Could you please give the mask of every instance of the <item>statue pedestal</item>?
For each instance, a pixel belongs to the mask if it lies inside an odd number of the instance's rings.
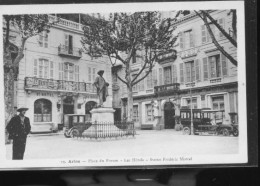
[[[105,107],[101,107],[99,108],[95,108],[90,111],[92,115],[92,123],[94,124],[95,122],[100,123],[104,122],[113,124],[114,122],[114,114],[115,110],[112,108]]]

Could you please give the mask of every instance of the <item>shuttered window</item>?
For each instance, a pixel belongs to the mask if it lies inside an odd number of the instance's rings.
[[[36,78],[38,74],[38,63],[37,59],[34,59],[34,68],[33,73]]]
[[[149,73],[147,77],[146,78],[147,85],[146,83],[147,86],[147,89],[149,89],[153,88],[153,82],[152,73]]]
[[[176,67],[177,69],[176,65],[174,65],[172,66],[173,70],[172,69],[173,75],[172,74],[173,77],[173,83],[177,83],[177,71]]]
[[[228,64],[226,58],[226,56],[222,54],[221,54],[222,68],[222,72],[223,76],[227,76],[228,74],[228,65],[227,67]]]
[[[64,78],[64,67],[63,63],[59,63],[59,80],[63,80]]]
[[[225,22],[224,18],[220,18],[222,19],[218,19],[218,23],[225,31]],[[219,32],[219,37],[221,40],[224,36],[222,32],[220,30]]]
[[[200,81],[200,63],[199,59],[196,59],[195,61],[195,65],[196,77],[196,81]]]
[[[91,67],[88,67],[88,81],[91,82],[92,77],[91,79],[92,76],[92,72],[91,74],[92,70],[91,72]]]
[[[207,42],[207,38],[206,27],[205,25],[202,25],[201,28],[202,39],[202,43],[206,43]]]
[[[53,61],[50,61],[50,79],[53,79],[54,77],[54,65]]]
[[[152,76],[153,80],[153,86],[157,86],[157,80],[158,82],[157,77],[157,69],[153,69],[152,72],[152,74],[153,78]]]
[[[163,85],[163,73],[162,68],[159,68],[159,85]]]
[[[204,81],[208,80],[208,62],[207,58],[203,58],[203,71]]]
[[[74,65],[75,67],[75,81],[78,82],[79,82],[79,66],[78,65]]]
[[[139,89],[140,91],[144,91],[144,78],[143,80],[139,82]],[[140,78],[144,76],[144,73],[143,73],[139,76]]]
[[[184,83],[184,72],[183,63],[181,63],[180,66],[180,83]]]

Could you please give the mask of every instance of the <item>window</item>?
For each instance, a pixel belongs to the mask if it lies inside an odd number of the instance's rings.
[[[39,99],[35,101],[34,106],[34,121],[37,122],[51,122],[52,120],[52,105],[51,101],[50,101],[46,99]]]
[[[39,34],[39,46],[41,47],[48,48],[48,34],[45,32],[43,32]]]
[[[171,66],[167,66],[169,67],[165,67],[164,70],[164,84],[166,85],[167,84],[171,84],[172,82],[172,77]]]
[[[146,121],[153,121],[153,112],[152,105],[150,104],[146,104]]]
[[[42,58],[40,59],[34,59],[34,61],[33,66],[34,64],[33,73],[35,77],[36,77],[48,79],[53,79],[54,73],[53,74],[54,70],[54,66],[53,62],[46,59],[42,59]]]
[[[65,63],[64,68],[65,66],[64,71],[64,80],[71,81],[75,80],[74,79],[74,65],[69,63]]]
[[[172,72],[173,70],[172,74],[173,73],[172,75],[173,79],[173,83],[177,83],[177,68],[176,70],[177,66],[175,65],[172,66],[173,68]]]
[[[79,67],[80,66],[69,63],[59,63],[59,79],[62,80],[70,81],[74,81],[78,82],[79,80]]]
[[[180,83],[184,83],[184,67],[182,66],[184,66],[182,62],[180,65]]]
[[[138,83],[139,85],[139,89],[140,91],[144,91],[144,79]],[[144,76],[144,73],[143,73],[139,76],[140,78]]]
[[[210,73],[211,78],[221,77],[221,66],[220,59],[219,55],[217,55],[209,57],[209,61]]]
[[[194,82],[195,80],[195,74],[194,61],[190,61],[190,62],[185,63],[186,73],[186,82]]]
[[[225,95],[220,95],[222,96],[213,96],[212,99],[212,109],[215,110],[221,110],[225,111],[224,96]],[[220,119],[222,118],[222,114],[221,112],[217,112],[216,115],[216,119]],[[223,116],[224,118],[224,113],[226,112],[223,112]]]
[[[67,53],[69,54],[73,54],[73,36],[71,35],[65,34],[65,51],[69,52]]]
[[[138,105],[134,105],[133,108],[133,121],[138,122],[139,120],[138,107]]]
[[[187,49],[194,47],[194,43],[193,32],[192,30],[186,30],[188,31],[181,32],[180,35],[180,47],[182,50]]]
[[[153,81],[152,72],[150,72],[146,78],[147,88],[148,89],[154,88],[153,87]]]
[[[135,84],[132,88],[133,93],[134,92],[137,92],[138,90],[138,84]],[[136,76],[137,74],[134,74],[132,77],[132,81]],[[140,77],[140,76],[139,75],[139,77]]]
[[[159,68],[159,85],[163,85],[163,73],[162,68]]]
[[[197,98],[192,98],[192,107],[194,109],[198,108],[197,103]],[[191,99],[189,98],[187,98],[186,100],[186,104],[190,109],[191,107]]]

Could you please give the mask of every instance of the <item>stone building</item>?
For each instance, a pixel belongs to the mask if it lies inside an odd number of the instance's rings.
[[[70,21],[62,18],[59,23],[51,27],[49,34],[44,32],[37,36],[28,39],[25,46],[24,57],[19,65],[19,73],[16,88],[16,107],[25,106],[29,108],[26,114],[31,119],[32,132],[44,132],[57,130],[58,126],[62,126],[64,119],[64,114],[85,114],[91,118],[90,111],[98,101],[96,93],[96,89],[93,84],[99,70],[105,70],[104,77],[111,86],[111,63],[105,58],[92,58],[85,54],[80,41],[83,34],[82,25],[76,22]],[[109,96],[104,106],[112,107],[112,89],[110,85],[109,90]],[[56,18],[50,15],[51,19]],[[16,39],[19,40],[18,34]]]
[[[238,92],[237,69],[216,47],[212,42],[202,19],[191,12],[191,13],[179,18],[175,23],[176,28],[175,33],[179,34],[178,41],[179,45],[171,52],[160,56],[152,72],[147,78],[134,87],[134,116],[135,126],[139,128],[168,129],[175,128],[175,119],[180,113],[181,106],[192,106],[194,108],[210,108],[214,110],[224,110],[224,122],[230,122],[230,117],[229,112],[238,113]],[[126,105],[127,99],[126,88],[115,76],[113,79],[113,96],[114,94],[113,106],[117,108],[119,115],[122,117],[126,116]],[[229,10],[217,10],[210,13],[227,32],[232,30],[232,17],[228,14]],[[232,57],[237,58],[237,50],[223,35],[218,29],[212,26],[212,29],[216,38],[220,44]],[[132,75],[139,71],[142,65],[142,60],[138,55],[132,62]],[[124,69],[123,65],[119,65],[113,70],[117,70],[119,74],[123,75]],[[169,16],[167,12],[163,15]]]

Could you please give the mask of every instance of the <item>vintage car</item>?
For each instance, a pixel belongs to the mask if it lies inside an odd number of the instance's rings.
[[[233,124],[224,124],[223,120],[224,116],[224,110],[212,110],[208,108],[200,109],[192,109],[192,111],[188,108],[182,108],[180,111],[180,121],[183,126],[183,134],[188,135],[192,134],[191,133],[191,119],[193,122],[193,133],[196,135],[201,135],[205,134],[229,136],[229,135],[238,136],[238,125]],[[191,117],[191,112],[193,116]]]
[[[90,123],[86,115],[80,114],[66,114],[64,118],[64,135],[67,139],[68,138],[82,134],[83,131],[87,129],[91,126],[91,121]]]

